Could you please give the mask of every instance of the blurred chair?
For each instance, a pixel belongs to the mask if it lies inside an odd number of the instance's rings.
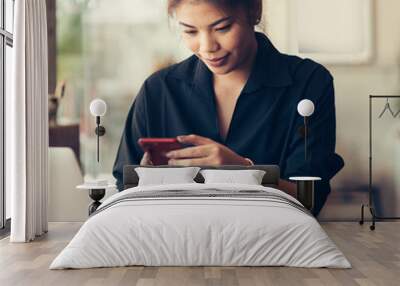
[[[80,135],[79,124],[72,124],[68,125],[59,125],[49,126],[49,147],[69,147],[74,151],[75,155],[80,167],[82,168],[82,165],[80,161]]]
[[[77,190],[75,187],[83,182],[83,178],[80,167],[73,150],[67,147],[49,147],[49,188],[48,211],[49,221],[56,222],[86,221],[88,214],[88,207],[90,200],[86,191]]]

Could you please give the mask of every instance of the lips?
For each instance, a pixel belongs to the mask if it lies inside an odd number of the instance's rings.
[[[225,56],[218,58],[209,59],[205,59],[206,62],[210,65],[214,67],[218,67],[224,65],[226,63],[226,59],[227,59],[229,55],[225,55]]]
[[[207,61],[211,61],[214,62],[218,61],[224,58],[225,57],[227,56],[224,56],[222,57],[210,59],[206,59]]]

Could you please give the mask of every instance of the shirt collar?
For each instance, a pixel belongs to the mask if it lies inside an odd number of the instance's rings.
[[[256,32],[256,37],[258,46],[256,58],[249,78],[244,88],[244,92],[253,92],[264,86],[273,87],[283,87],[291,85],[293,81],[289,70],[289,66],[285,56],[278,51],[264,34]]]
[[[289,66],[285,55],[281,54],[272,44],[268,38],[263,33],[256,32],[256,38],[258,45],[256,58],[249,78],[242,92],[249,93],[253,92],[265,86],[274,87],[282,87],[291,85],[293,81],[289,70]],[[177,78],[189,81],[198,87],[208,88],[212,87],[212,74],[205,64],[194,55],[180,65],[177,66],[172,75]]]

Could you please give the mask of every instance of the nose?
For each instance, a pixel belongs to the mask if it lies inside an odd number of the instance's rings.
[[[219,45],[215,38],[209,33],[203,33],[200,37],[200,39],[199,52],[203,54],[212,53],[218,51],[219,47]]]

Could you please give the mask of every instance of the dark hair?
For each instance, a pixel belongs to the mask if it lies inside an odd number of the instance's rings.
[[[219,7],[223,8],[227,8],[232,10],[240,8],[246,10],[248,18],[250,24],[254,25],[254,26],[259,24],[261,20],[262,16],[262,0],[168,0],[168,13],[171,17],[176,7],[184,1],[198,2],[203,1],[211,3]]]

